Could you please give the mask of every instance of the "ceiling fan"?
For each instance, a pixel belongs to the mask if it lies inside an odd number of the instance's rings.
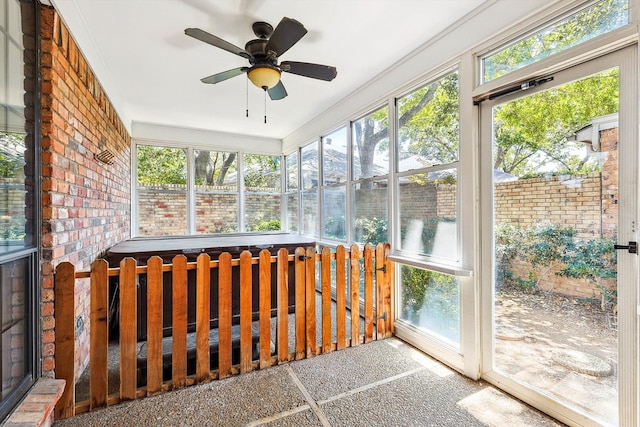
[[[316,79],[330,81],[336,77],[337,71],[335,67],[324,65],[303,62],[285,61],[278,63],[279,57],[287,51],[308,32],[301,23],[294,19],[283,17],[274,30],[272,26],[265,22],[255,22],[252,26],[253,31],[257,38],[246,43],[244,50],[218,37],[198,28],[187,28],[184,34],[249,60],[251,67],[240,67],[221,72],[201,79],[202,83],[215,84],[245,73],[255,86],[264,89],[272,100],[278,100],[287,96],[287,92],[280,78],[282,72],[286,72]]]

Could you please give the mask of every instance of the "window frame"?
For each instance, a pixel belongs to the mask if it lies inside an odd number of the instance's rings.
[[[20,381],[12,387],[5,397],[0,400],[0,419],[4,419],[21,401],[41,375],[42,367],[42,334],[41,325],[42,275],[40,269],[42,258],[42,236],[39,231],[42,220],[42,213],[39,201],[41,190],[41,153],[42,130],[41,125],[41,94],[39,84],[34,84],[32,88],[25,91],[28,101],[24,103],[25,111],[25,131],[29,137],[25,144],[25,160],[25,180],[26,186],[25,207],[29,207],[31,216],[27,215],[25,226],[25,244],[18,249],[0,253],[0,264],[5,265],[24,260],[26,273],[24,288],[25,327],[24,372]],[[19,13],[18,22],[32,22],[33,26],[28,29],[34,37],[23,37],[22,40],[30,40],[34,44],[22,45],[22,53],[27,49],[34,53],[29,62],[22,61],[20,69],[25,73],[30,72],[32,77],[39,75],[41,54],[40,33],[39,4],[32,0],[17,1]],[[27,75],[22,74],[20,90],[25,89],[24,80]],[[15,18],[5,10],[7,19]],[[24,27],[21,31],[21,37],[24,33]],[[25,18],[24,13],[29,13]]]
[[[139,218],[140,212],[139,205],[140,201],[137,181],[138,165],[137,160],[138,146],[143,145],[183,149],[187,151],[187,197],[186,201],[187,223],[187,229],[184,235],[198,235],[196,228],[196,194],[225,193],[236,194],[238,199],[237,218],[237,232],[245,232],[245,209],[246,205],[244,183],[244,155],[263,155],[282,158],[281,154],[275,154],[267,152],[257,152],[246,150],[236,150],[220,145],[185,144],[146,139],[133,139],[132,144],[131,169],[132,184],[132,204],[131,237],[145,237],[139,233]],[[203,192],[195,189],[195,150],[202,150],[216,152],[236,153],[237,185],[235,192]],[[280,178],[281,188],[278,194],[284,198],[284,189],[282,188],[284,168],[280,166]],[[282,225],[285,221],[286,213],[281,209],[280,216],[281,230],[285,230]]]
[[[517,36],[506,40],[503,38],[500,44],[484,51],[476,56],[478,72],[477,79],[478,85],[487,84],[511,75],[520,70],[523,69],[552,57],[554,58],[563,53],[604,37],[627,27],[634,22],[633,9],[630,4],[634,0],[627,0],[627,23],[621,26],[588,39],[579,42],[569,47],[551,53],[546,56],[521,65],[503,74],[490,79],[485,79],[485,60],[493,55],[500,53],[531,37],[550,29],[565,20],[567,20],[587,10],[603,0],[593,0],[571,5],[558,13],[553,14],[551,19],[549,18],[539,20],[524,31],[520,32]]]
[[[456,255],[455,260],[446,259],[428,254],[421,254],[401,249],[400,214],[400,195],[399,182],[402,177],[448,169],[455,169],[458,183],[465,178],[461,177],[462,151],[462,128],[459,126],[457,160],[452,162],[438,164],[426,167],[411,169],[400,171],[398,154],[399,146],[399,126],[398,101],[402,98],[411,94],[420,89],[437,82],[456,72],[459,76],[458,87],[458,100],[459,121],[462,114],[461,96],[462,90],[460,79],[461,72],[459,63],[454,65],[444,68],[395,95],[393,99],[394,124],[393,141],[392,145],[393,149],[392,179],[389,185],[393,187],[393,233],[389,232],[392,244],[392,250],[389,258],[394,261],[411,266],[458,277],[472,277],[472,271],[463,266],[467,263],[462,247],[464,227],[463,219],[461,215],[461,193],[458,184],[456,190]]]
[[[340,244],[346,244],[350,239],[350,233],[348,221],[350,214],[348,207],[349,203],[349,194],[348,185],[351,176],[350,167],[352,160],[351,140],[349,131],[350,127],[344,124],[321,136],[319,140],[319,188],[319,207],[320,224],[319,236],[320,240],[328,242],[333,245]],[[344,181],[332,183],[325,183],[326,173],[325,167],[326,165],[325,145],[325,141],[331,136],[339,132],[344,132],[346,157],[345,162]],[[345,238],[341,239],[334,236],[329,236],[325,234],[325,194],[342,188],[344,191],[345,202],[344,213],[344,218]]]

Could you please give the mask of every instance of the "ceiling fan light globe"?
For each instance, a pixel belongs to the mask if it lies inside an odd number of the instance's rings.
[[[248,70],[248,77],[254,85],[265,90],[270,89],[277,85],[280,79],[280,71],[274,68],[268,67],[256,67]]]

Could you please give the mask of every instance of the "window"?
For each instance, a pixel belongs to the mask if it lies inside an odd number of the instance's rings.
[[[245,201],[245,226],[247,231],[268,231],[281,229],[281,185],[280,156],[259,155],[244,155],[244,179]]]
[[[195,166],[195,218],[196,233],[214,234],[238,231],[239,205],[237,162],[237,153],[202,150],[194,150]]]
[[[2,324],[0,339],[0,420],[4,419],[30,388],[38,375],[39,347],[37,341],[40,314],[37,289],[38,240],[35,233],[40,230],[36,201],[40,191],[39,180],[35,179],[36,165],[40,163],[40,131],[37,126],[39,114],[38,106],[40,102],[33,90],[38,85],[33,80],[37,73],[36,35],[37,9],[35,2],[9,0],[0,2],[0,107],[0,317]]]
[[[388,107],[384,107],[352,123],[352,134],[353,154],[352,165],[353,181],[352,185],[353,227],[353,241],[360,243],[370,243],[374,244],[388,241],[388,184],[389,162]]]
[[[302,226],[301,233],[307,235],[318,236],[318,186],[319,182],[318,161],[318,143],[314,142],[301,149],[301,184]]]
[[[299,209],[298,200],[299,190],[298,175],[299,169],[298,162],[299,152],[295,152],[285,157],[286,176],[285,189],[286,216],[287,226],[287,230],[290,232],[294,232],[298,231],[299,225]]]
[[[482,60],[482,81],[487,82],[554,54],[560,52],[626,25],[629,21],[628,0],[602,0],[588,7],[534,33],[519,41],[486,56]]]
[[[405,320],[422,330],[426,331],[448,341],[456,347],[459,347],[460,337],[460,290],[459,281],[456,277],[406,265],[402,265],[400,271],[400,293],[398,297],[400,301],[399,319]]]
[[[399,240],[396,247],[409,255],[423,255],[454,263],[458,261],[457,228],[456,218],[457,206],[457,181],[459,134],[459,120],[458,73],[454,72],[397,100],[398,118],[398,136],[396,160],[396,187],[398,203]]]
[[[347,127],[343,127],[322,138],[322,206],[323,210],[322,221],[322,237],[339,240],[346,241],[346,191],[348,163],[347,152]]]
[[[163,235],[212,234],[249,231],[253,232],[281,230],[282,186],[281,156],[161,146],[137,145],[137,207],[138,235]]]
[[[138,235],[179,235],[187,233],[187,154],[185,149],[181,148],[160,147],[141,145],[137,146],[137,182],[138,204]]]

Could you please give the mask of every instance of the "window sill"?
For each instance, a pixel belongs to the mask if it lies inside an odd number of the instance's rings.
[[[454,264],[437,263],[435,262],[395,255],[391,255],[387,258],[396,263],[424,269],[457,277],[473,277],[473,271]]]

